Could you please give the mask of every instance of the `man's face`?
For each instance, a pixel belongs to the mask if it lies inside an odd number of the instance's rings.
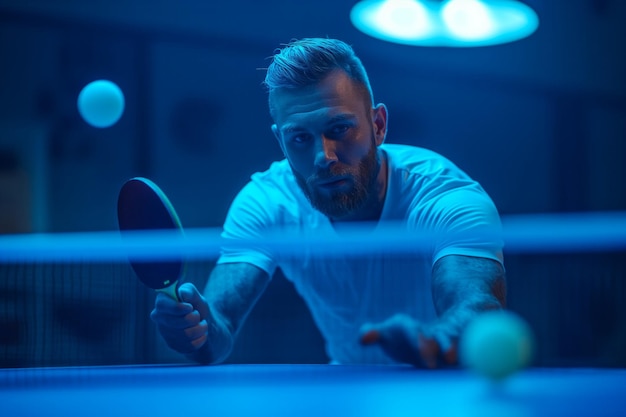
[[[386,109],[381,105],[374,109],[370,106],[368,92],[339,70],[332,73],[316,85],[295,90],[281,90],[272,92],[270,99],[273,107],[275,124],[272,128],[289,162],[297,182],[313,206],[333,220],[349,219],[360,211],[367,210],[367,205],[373,203],[379,191],[376,185],[381,163],[376,149],[385,139]]]

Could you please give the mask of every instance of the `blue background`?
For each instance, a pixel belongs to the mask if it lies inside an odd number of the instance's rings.
[[[605,0],[527,0],[540,16],[540,28],[532,37],[510,44],[475,49],[421,48],[389,44],[360,34],[349,22],[350,1],[185,1],[95,0],[37,1],[0,0],[0,233],[116,230],[115,206],[118,189],[129,176],[147,176],[159,184],[170,197],[186,227],[220,227],[232,199],[251,174],[283,156],[271,132],[262,72],[275,48],[293,38],[324,36],[340,38],[353,46],[368,70],[376,101],[386,103],[390,112],[388,142],[420,145],[445,154],[484,186],[503,215],[521,213],[626,210],[626,2]],[[4,337],[0,342],[0,359],[6,366],[173,361],[181,359],[165,348],[147,319],[153,295],[135,284],[126,266],[86,265],[1,265],[0,316]],[[539,364],[598,363],[625,364],[625,267],[622,254],[576,256],[536,254],[510,256],[507,261],[511,306],[525,315],[536,328],[540,342]],[[293,288],[278,275],[246,326],[231,361],[325,361],[321,340]],[[79,118],[75,101],[82,86],[101,77],[116,82],[126,94],[126,110],[119,123],[108,129],[94,129]],[[211,267],[210,262],[192,267],[189,279],[201,285]]]

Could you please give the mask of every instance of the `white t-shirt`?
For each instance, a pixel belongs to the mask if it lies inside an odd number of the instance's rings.
[[[425,323],[437,317],[431,295],[431,272],[433,264],[441,257],[452,254],[490,258],[502,262],[502,243],[496,239],[477,237],[458,239],[456,234],[437,234],[442,237],[425,250],[418,250],[413,254],[391,254],[383,251],[377,256],[321,256],[304,249],[298,256],[275,253],[268,249],[224,249],[217,263],[247,262],[264,270],[271,276],[279,266],[287,279],[291,281],[308,306],[317,325],[325,339],[327,353],[334,363],[393,363],[378,346],[362,347],[359,343],[359,330],[362,324],[379,322],[401,312]],[[383,144],[388,162],[388,183],[384,206],[379,224],[405,222],[407,227],[440,231],[465,232],[499,228],[500,220],[493,202],[479,184],[471,179],[450,161],[435,152],[407,145]],[[284,227],[306,235],[335,232],[328,218],[313,208],[299,187],[286,160],[273,163],[267,171],[254,174],[232,203],[224,225],[223,237],[230,239],[258,239],[269,229]]]

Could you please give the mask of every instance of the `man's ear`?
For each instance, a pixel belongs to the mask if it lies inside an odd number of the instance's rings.
[[[379,146],[383,144],[386,138],[387,130],[387,126],[388,116],[387,109],[385,105],[379,102],[372,110],[372,121],[374,129],[375,138],[377,146]]]
[[[283,142],[281,138],[280,132],[276,124],[271,125],[271,129],[283,153],[286,157],[286,154]]]

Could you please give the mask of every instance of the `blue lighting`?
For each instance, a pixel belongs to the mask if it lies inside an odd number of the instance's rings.
[[[507,0],[446,0],[442,1],[426,0],[364,0],[354,5],[350,16],[353,23],[359,30],[375,38],[396,43],[419,46],[469,47],[493,45],[515,41],[531,35],[537,28],[539,23],[537,15],[530,7],[517,1]]]

